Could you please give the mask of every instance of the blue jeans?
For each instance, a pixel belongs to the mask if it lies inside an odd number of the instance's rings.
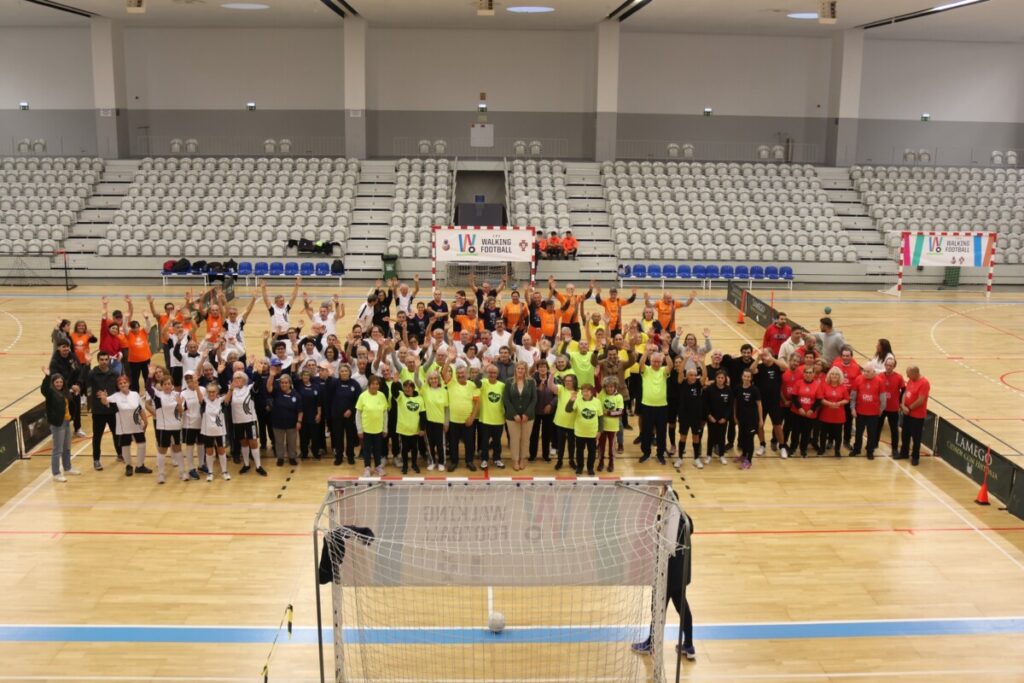
[[[50,429],[53,442],[52,446],[51,465],[51,473],[56,476],[61,473],[61,464],[64,472],[71,469],[71,454],[70,450],[71,434],[71,428],[70,421],[64,420],[62,424],[58,426],[50,425]]]

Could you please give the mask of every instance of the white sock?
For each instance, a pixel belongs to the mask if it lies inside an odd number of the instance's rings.
[[[215,452],[204,451],[205,455],[205,464],[209,473],[211,474],[214,472]]]
[[[165,457],[165,453],[158,449],[156,457],[156,463],[157,471],[158,475],[163,476],[164,472]]]
[[[131,447],[130,442],[128,445],[122,446],[121,451],[122,458],[125,464],[129,466],[131,465]]]
[[[144,464],[146,453],[146,445],[144,441],[140,443],[136,443],[136,460],[137,464],[136,467],[144,466]]]
[[[250,450],[249,446],[243,444],[240,448],[241,452],[241,456],[243,461],[243,465],[247,467],[250,465]]]
[[[182,460],[182,454],[180,450],[171,450],[172,461],[175,466],[181,469],[183,465]]]
[[[227,454],[222,454],[218,456],[222,473],[227,473]]]
[[[194,445],[190,445],[186,444],[184,448],[183,461],[182,468],[189,472],[194,469],[194,460],[193,455]]]
[[[256,467],[259,468],[261,467],[261,455],[259,447],[251,448],[251,455]]]

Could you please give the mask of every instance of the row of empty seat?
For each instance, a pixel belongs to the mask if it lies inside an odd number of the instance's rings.
[[[53,239],[33,238],[29,239],[15,238],[6,238],[0,237],[0,254],[7,255],[35,255],[54,254],[60,247],[58,241]]]
[[[188,240],[170,239],[151,240],[119,239],[113,240],[101,239],[97,244],[96,255],[101,256],[150,256],[176,258],[181,256],[210,258],[231,257],[283,257],[290,254],[297,255],[297,248],[288,246],[285,240],[263,241],[240,240],[236,239],[228,241],[210,239],[198,240]]]
[[[642,177],[666,175],[695,176],[772,177],[817,178],[817,172],[811,164],[779,164],[723,162],[698,162],[624,161],[604,161],[601,167],[602,176],[621,175],[625,174]]]
[[[106,229],[105,238],[110,241],[133,239],[139,241],[156,241],[162,239],[193,240],[215,239],[219,241],[233,241],[272,242],[276,240],[298,240],[303,239],[315,242],[339,242],[343,247],[348,237],[348,231],[343,229],[322,228],[318,229],[289,227],[263,228],[250,227],[246,228],[229,228],[224,226],[188,227],[111,227]]]
[[[104,161],[97,157],[5,157],[0,160],[0,171],[75,171],[92,171],[96,173],[101,173],[104,167]]]
[[[627,265],[620,267],[619,278],[630,279],[697,280],[701,281],[716,280],[737,280],[758,281],[763,280],[782,281],[790,283],[796,278],[791,266],[763,265],[703,264],[692,265],[688,264],[664,264],[652,263]]]
[[[139,167],[142,171],[184,170],[226,171],[240,172],[245,171],[307,171],[350,171],[358,174],[360,167],[359,160],[346,158],[292,157],[189,157],[182,158],[166,157],[148,157],[141,160]]]
[[[417,248],[430,243],[432,226],[449,224],[451,220],[454,185],[453,166],[448,159],[415,159],[402,158],[395,163],[395,184],[391,201],[391,213],[385,233],[388,240],[385,254],[415,256],[421,251]]]
[[[63,241],[67,234],[67,229],[62,226],[37,225],[27,226],[12,226],[0,225],[0,240],[13,239],[41,239],[45,240],[50,239],[54,240],[59,243]]]
[[[70,228],[75,224],[79,213],[85,206],[103,172],[104,161],[89,157],[6,157],[0,160],[0,240],[8,241],[10,249],[4,253],[51,253],[60,246]]]
[[[643,259],[707,259],[769,261],[843,262],[854,263],[860,259],[856,247],[804,246],[760,246],[753,244],[745,246],[687,246],[673,245],[663,246],[654,245],[619,245],[618,250],[620,260]]]
[[[529,161],[515,160],[509,168],[509,195],[507,202],[513,223],[521,226],[532,225],[545,231],[556,230],[562,232],[571,229],[572,225],[568,200],[566,170],[564,163],[557,160]]]

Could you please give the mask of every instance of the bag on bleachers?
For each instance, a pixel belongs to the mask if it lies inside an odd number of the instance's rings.
[[[175,273],[186,273],[191,272],[192,266],[189,260],[185,258],[182,258],[175,261],[171,269]]]
[[[208,268],[208,263],[204,260],[199,260],[192,264],[192,272],[197,273],[203,273],[207,272]]]
[[[342,259],[334,259],[331,265],[331,273],[334,275],[344,275],[345,271],[344,265]]]
[[[165,272],[175,272],[174,269],[177,261],[172,259],[164,262],[162,269]]]
[[[224,270],[227,272],[236,272],[238,269],[238,263],[234,259],[230,259],[223,264]]]

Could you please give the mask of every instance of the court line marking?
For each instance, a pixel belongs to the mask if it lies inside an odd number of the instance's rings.
[[[948,353],[944,347],[939,343],[936,337],[937,330],[940,325],[950,319],[956,317],[961,317],[979,322],[961,312],[942,306],[946,311],[953,311],[948,315],[935,321],[930,330],[930,338],[933,344],[941,353],[946,355],[948,359],[956,363],[965,369],[970,371],[1007,391],[1011,391],[1019,396],[1024,397],[1024,392],[1001,381],[991,377],[981,372],[968,364],[962,356],[956,356]],[[965,309],[968,311],[986,308],[986,306],[978,306]]]
[[[997,550],[1019,569],[1024,573],[1024,565],[1004,548],[993,540],[989,535],[985,533],[970,521],[964,514],[935,492],[930,482],[926,484],[922,481],[923,477],[916,476],[897,462],[890,459],[891,464],[916,483],[933,497],[940,502],[966,525],[971,527],[977,532],[980,537]]]
[[[683,678],[694,681],[705,680],[786,680],[845,679],[866,678],[873,679],[877,678],[914,677],[947,677],[952,676],[1004,674],[1019,675],[1019,670],[987,669],[967,669],[957,670],[948,669],[944,670],[934,670],[841,672],[832,672],[812,673],[808,672],[792,673],[738,674],[709,674],[698,672],[684,674]]]
[[[25,502],[49,481],[51,481],[53,475],[47,470],[40,474],[35,484],[28,489],[23,488],[15,498],[7,502],[0,510],[0,522],[5,519]],[[72,452],[72,462],[86,447],[91,445],[91,440],[83,443],[76,450]],[[13,468],[8,468],[4,473],[8,472]]]
[[[4,314],[11,318],[15,323],[17,327],[17,333],[13,341],[11,342],[5,347],[0,352],[6,353],[20,341],[24,331],[23,326],[19,318],[5,309],[0,309],[0,313]]]

